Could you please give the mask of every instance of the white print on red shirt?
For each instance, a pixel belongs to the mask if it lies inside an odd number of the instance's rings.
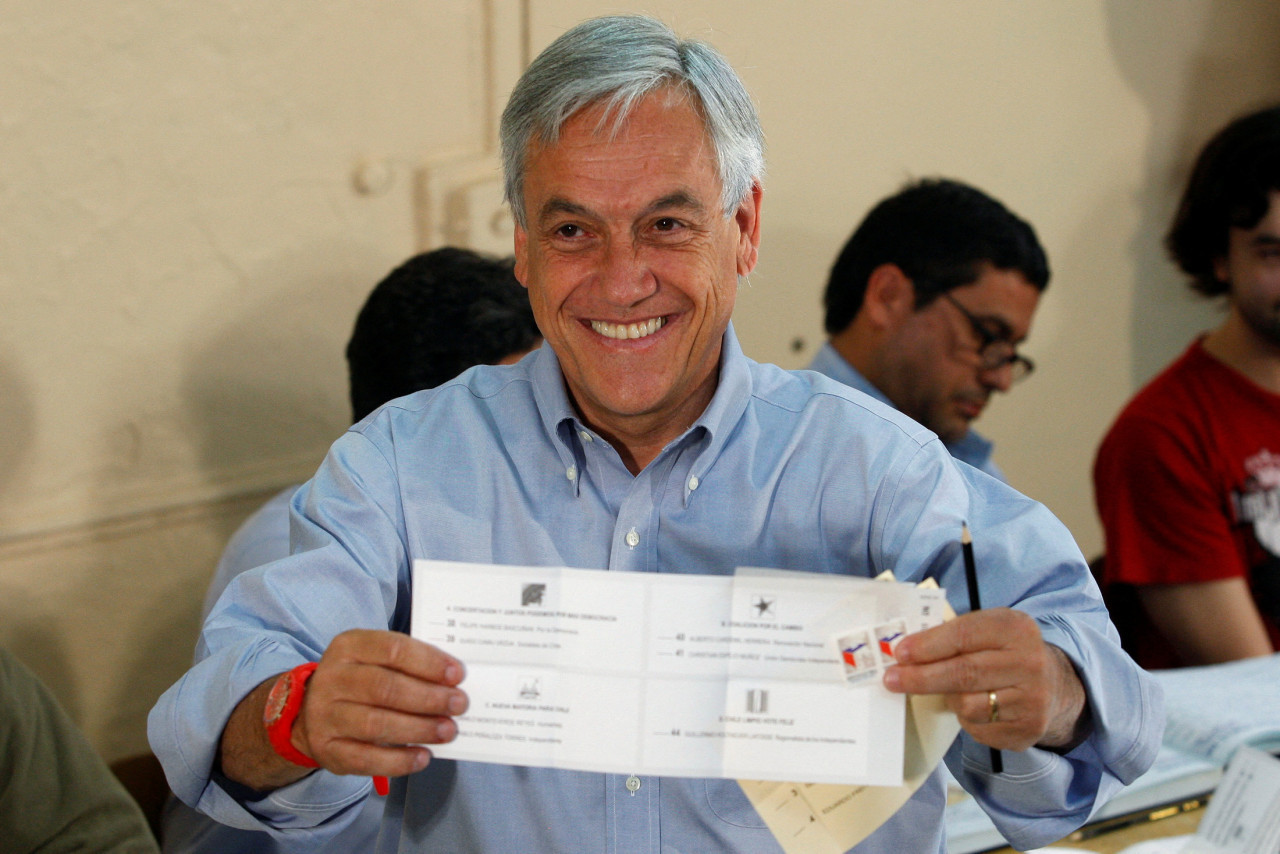
[[[1275,454],[1264,448],[1253,456],[1245,460],[1244,466],[1248,476],[1241,489],[1233,493],[1237,519],[1241,523],[1252,524],[1257,542],[1273,556],[1280,556],[1280,454]]]

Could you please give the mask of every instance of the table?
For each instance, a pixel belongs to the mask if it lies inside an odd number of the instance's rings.
[[[1146,840],[1194,833],[1204,813],[1204,807],[1181,813],[1169,818],[1138,824],[1108,832],[1092,838],[1076,842],[1066,841],[1049,846],[1044,850],[1051,851],[1056,848],[1062,848],[1089,851],[1098,854],[1116,854],[1129,846]],[[1014,854],[1014,849],[1006,847],[997,850],[994,854]]]

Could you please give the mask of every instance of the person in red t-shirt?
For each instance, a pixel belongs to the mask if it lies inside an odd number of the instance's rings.
[[[1192,288],[1206,296],[1225,296],[1227,316],[1133,398],[1104,438],[1094,465],[1095,498],[1105,533],[1104,589],[1131,654],[1145,667],[1199,665],[1271,653],[1280,647],[1280,105],[1239,118],[1225,128],[1201,151],[1165,243],[1176,263],[1193,278]]]

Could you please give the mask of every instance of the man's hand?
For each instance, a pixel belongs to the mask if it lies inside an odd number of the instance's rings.
[[[305,698],[292,732],[292,744],[327,770],[341,774],[400,776],[422,770],[430,760],[429,749],[413,745],[447,743],[458,731],[452,717],[467,710],[467,695],[456,687],[464,677],[463,664],[436,648],[399,632],[352,630],[335,637],[307,684]],[[310,772],[283,759],[271,748],[262,719],[266,697],[277,677],[271,677],[238,703],[223,732],[220,755],[223,773],[231,779],[260,791],[287,785]]]
[[[999,749],[1020,750],[1035,746],[1066,752],[1087,737],[1089,727],[1084,688],[1069,659],[1060,649],[1044,642],[1036,622],[1022,611],[1000,608],[968,613],[944,624],[904,638],[896,648],[897,665],[887,669],[883,682],[890,691],[914,694],[942,694],[962,726],[976,741]],[[995,692],[999,720],[992,721],[990,692]]]

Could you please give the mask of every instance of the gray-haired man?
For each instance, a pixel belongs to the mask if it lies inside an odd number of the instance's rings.
[[[463,663],[406,635],[412,559],[602,568],[612,571],[724,574],[746,565],[867,576],[889,569],[911,582],[929,575],[953,591],[965,590],[957,540],[964,520],[976,531],[989,609],[903,639],[884,683],[892,691],[944,694],[966,730],[948,752],[948,764],[1020,846],[1061,838],[1153,759],[1160,736],[1158,691],[1120,650],[1088,571],[1068,532],[1044,508],[953,460],[935,436],[889,408],[826,378],[754,363],[743,355],[729,322],[738,283],[755,265],[760,234],[762,138],[751,100],[724,58],[705,45],[681,41],[651,18],[623,17],[588,21],[552,44],[523,74],[502,120],[508,191],[516,216],[516,267],[548,345],[512,368],[484,368],[383,411],[345,435],[294,503],[293,554],[231,587],[205,627],[206,657],[157,703],[150,734],[178,795],[225,820],[265,825],[311,840],[340,825],[375,774],[395,777],[379,847],[383,851],[777,851],[777,844],[733,781],[617,775],[431,759],[429,745],[450,741],[467,706]],[[944,787],[937,774],[858,851],[941,851]],[[271,696],[298,715],[282,741],[275,717]],[[989,745],[1006,750],[1003,776],[988,765]],[[602,693],[600,715],[618,700]]]

